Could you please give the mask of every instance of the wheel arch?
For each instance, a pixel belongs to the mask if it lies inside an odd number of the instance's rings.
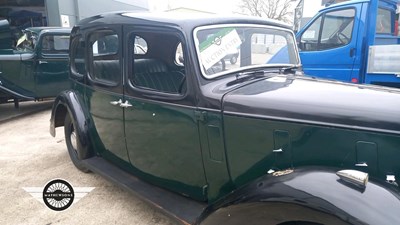
[[[53,105],[52,110],[50,122],[50,132],[53,137],[57,136],[55,128],[58,127],[64,126],[64,120],[66,115],[69,114],[71,117],[73,123],[75,124],[79,139],[81,143],[83,148],[90,148],[89,129],[89,115],[84,109],[83,100],[79,95],[73,91],[69,90],[60,93],[56,98]]]
[[[305,167],[296,169],[287,174],[281,175],[266,175],[233,192],[223,199],[212,204],[206,209],[198,220],[197,224],[231,224],[243,224],[244,221],[248,224],[280,224],[309,222],[317,224],[400,224],[400,217],[398,213],[400,209],[400,199],[399,190],[387,184],[371,180],[364,189],[343,182],[335,173],[339,170],[316,167]]]

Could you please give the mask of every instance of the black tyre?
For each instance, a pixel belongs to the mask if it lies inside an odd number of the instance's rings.
[[[66,145],[67,145],[68,152],[72,161],[76,168],[77,168],[83,172],[87,173],[91,171],[85,167],[82,162],[83,159],[86,159],[90,157],[90,153],[84,148],[82,146],[75,128],[76,127],[72,121],[69,114],[67,114],[65,118],[64,125],[64,129]]]
[[[237,57],[236,56],[233,56],[230,58],[230,62],[232,65],[237,63]]]

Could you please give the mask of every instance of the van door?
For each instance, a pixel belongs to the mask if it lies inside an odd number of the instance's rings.
[[[332,11],[324,12],[317,17],[304,29],[297,34],[298,43],[299,47],[301,60],[305,74],[309,75],[340,80],[349,82],[354,78],[358,79],[359,74],[352,74],[357,53],[357,33],[359,21],[358,19],[361,12],[361,4],[351,7]]]

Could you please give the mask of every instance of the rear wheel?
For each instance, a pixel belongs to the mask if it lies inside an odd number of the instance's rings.
[[[77,168],[83,172],[87,173],[91,171],[85,167],[82,162],[82,160],[89,158],[90,154],[89,153],[86,149],[82,147],[75,124],[73,122],[69,114],[67,113],[64,123],[64,130],[66,143],[68,151],[69,154],[72,161],[76,168]]]

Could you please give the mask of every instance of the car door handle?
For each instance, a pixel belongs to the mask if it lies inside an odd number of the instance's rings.
[[[355,48],[351,48],[350,51],[350,57],[354,57],[355,53],[356,48],[355,50]]]
[[[120,104],[120,107],[126,108],[131,107],[133,106],[126,100],[125,102]]]
[[[113,105],[118,105],[122,104],[122,100],[120,99],[117,101],[111,101],[110,104]]]
[[[273,153],[279,153],[283,152],[283,149],[282,148],[278,149],[272,150]]]
[[[357,167],[368,167],[368,164],[364,162],[365,163],[358,163],[354,165]]]
[[[49,62],[45,61],[39,60],[39,64],[47,64]]]

